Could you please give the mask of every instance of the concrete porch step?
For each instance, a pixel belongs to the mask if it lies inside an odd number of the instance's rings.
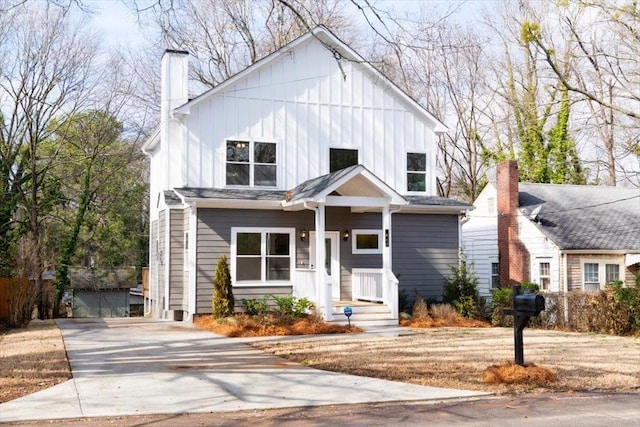
[[[397,325],[399,320],[392,317],[391,312],[387,306],[381,304],[360,302],[335,302],[332,307],[332,319],[329,323],[349,324],[349,319],[343,314],[344,307],[348,306],[352,308],[352,313],[350,320],[352,325],[363,327],[376,326],[384,326]]]

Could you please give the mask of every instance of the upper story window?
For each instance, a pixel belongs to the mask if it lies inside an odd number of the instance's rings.
[[[346,149],[330,148],[330,172],[336,171],[355,165],[359,163],[358,158],[358,149]]]
[[[426,191],[426,153],[407,153],[407,191],[412,192],[422,192]]]
[[[226,185],[272,187],[277,186],[277,155],[276,144],[271,142],[228,140],[226,147]]]

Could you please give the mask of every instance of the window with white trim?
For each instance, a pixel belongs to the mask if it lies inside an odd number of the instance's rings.
[[[605,285],[614,281],[621,280],[621,272],[625,270],[623,265],[611,259],[596,260],[582,260],[582,266],[583,288],[586,291],[596,291],[604,289]]]
[[[546,261],[541,261],[543,262],[539,262],[539,286],[540,290],[549,290],[550,286],[551,273],[550,272],[550,262]]]
[[[495,262],[491,262],[491,287],[494,288],[498,288],[499,286],[499,263]]]
[[[231,268],[234,284],[257,284],[290,283],[293,268],[294,256],[295,228],[232,228]]]
[[[382,230],[370,229],[354,229],[352,232],[352,254],[382,254]]]
[[[228,140],[226,144],[226,185],[233,186],[272,187],[277,186],[277,147],[275,142],[268,142],[241,140]]]
[[[409,152],[407,155],[407,162],[406,160],[407,168],[407,191],[412,192],[422,192],[426,191],[426,153],[413,153]]]

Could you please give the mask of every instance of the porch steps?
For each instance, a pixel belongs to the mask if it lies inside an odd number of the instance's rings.
[[[345,306],[351,306],[353,315],[352,313],[350,320],[352,325],[363,327],[374,326],[398,326],[398,319],[393,318],[388,307],[382,304],[357,302],[349,303],[337,302],[332,305],[332,313],[333,319],[328,323],[348,324],[349,321],[343,311]]]

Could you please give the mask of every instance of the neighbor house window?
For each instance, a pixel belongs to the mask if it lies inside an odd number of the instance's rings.
[[[382,230],[354,230],[352,232],[352,254],[378,254],[382,253]]]
[[[585,260],[582,262],[583,280],[583,289],[586,291],[596,291],[604,288],[606,284],[619,280],[623,280],[621,274],[624,268],[623,266],[612,259],[599,259],[597,260]]]
[[[355,165],[359,163],[358,156],[358,149],[346,149],[330,148],[330,172],[336,171]]]
[[[607,284],[620,280],[620,266],[617,264],[605,264],[605,276],[606,284]]]
[[[293,249],[295,229],[243,228],[232,228],[232,272],[235,284],[254,284],[280,282],[290,282],[291,276],[294,249]]]
[[[274,187],[277,185],[277,156],[276,143],[270,142],[228,140],[226,147],[226,184],[232,186],[241,186]]]
[[[426,191],[426,153],[407,153],[407,191],[414,192],[422,192]]]
[[[491,263],[491,287],[494,288],[498,288],[499,286],[499,263]]]
[[[539,262],[539,286],[541,290],[549,290],[551,277],[550,274],[550,262]]]

